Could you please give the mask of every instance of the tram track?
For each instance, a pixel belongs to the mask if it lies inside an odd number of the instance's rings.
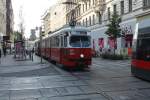
[[[115,100],[113,98],[108,95],[106,94],[108,93],[106,93],[99,89],[100,90],[96,90],[98,91],[97,94],[101,94],[103,96],[107,99],[110,100]],[[94,86],[85,81],[82,81],[84,80],[77,75],[72,72],[70,72],[71,75],[77,78],[83,82],[87,84],[89,84],[87,85],[93,89],[93,88],[96,89],[93,87]],[[89,71],[89,70],[88,69],[88,71]]]

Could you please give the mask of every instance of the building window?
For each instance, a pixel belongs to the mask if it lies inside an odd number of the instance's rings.
[[[93,6],[95,4],[95,0],[93,0]]]
[[[95,15],[93,15],[93,25],[95,25]]]
[[[83,13],[85,10],[85,5],[83,3]]]
[[[150,7],[150,0],[143,0],[143,4],[144,8]]]
[[[80,8],[78,8],[78,17],[80,14]]]
[[[83,19],[83,26],[85,26],[85,21]]]
[[[98,19],[100,25],[102,22],[102,17],[100,13],[98,13]]]
[[[111,15],[110,11],[110,7],[108,7],[108,20],[110,20],[110,15]]]
[[[89,9],[91,6],[91,0],[89,0]]]
[[[118,13],[117,12],[117,8],[116,3],[113,7],[114,14]]]
[[[86,17],[86,26],[88,26],[88,19]]]
[[[129,0],[129,12],[133,11],[132,10],[132,0]]]
[[[120,2],[121,10],[121,15],[125,14],[124,13],[124,1],[122,1]]]
[[[87,11],[87,3],[86,1],[85,6],[86,6],[85,8]]]
[[[91,16],[89,16],[89,26],[91,26]]]

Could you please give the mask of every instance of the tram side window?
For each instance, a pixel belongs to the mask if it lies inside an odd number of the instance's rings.
[[[47,48],[47,38],[45,41],[45,48]]]
[[[46,47],[45,46],[45,43],[43,39],[42,44],[42,48]]]
[[[47,41],[47,48],[49,48],[49,39],[45,40]]]
[[[65,35],[64,40],[64,47],[67,47],[67,37]]]
[[[149,42],[150,44],[150,38],[146,38],[148,39],[139,39],[137,45],[138,43],[137,48],[137,59],[147,60],[150,61],[150,47]]]
[[[55,41],[53,40],[55,40],[53,36],[51,39],[51,43],[52,47],[56,46],[54,45]]]
[[[49,44],[49,49],[51,46],[51,39],[49,38],[48,40]]]
[[[54,37],[56,38],[56,45],[54,46],[59,47],[59,36]]]
[[[63,47],[63,41],[64,43],[63,37],[62,35],[61,38],[61,47]]]

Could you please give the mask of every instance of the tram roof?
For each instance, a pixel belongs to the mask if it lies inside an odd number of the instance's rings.
[[[72,27],[68,26],[65,26],[63,27],[58,30],[57,30],[48,36],[52,36],[62,32],[70,32],[77,31],[86,32],[90,32],[90,31],[87,27],[79,26]]]
[[[61,29],[60,31],[64,32],[77,31],[84,31],[89,32],[91,31],[87,28],[82,26],[76,26],[74,27],[66,27]]]

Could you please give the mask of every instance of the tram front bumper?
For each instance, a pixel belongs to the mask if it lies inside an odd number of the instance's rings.
[[[65,65],[68,66],[82,66],[82,67],[86,66],[91,65],[91,59],[83,58],[79,58],[77,59],[66,59],[65,61]]]

